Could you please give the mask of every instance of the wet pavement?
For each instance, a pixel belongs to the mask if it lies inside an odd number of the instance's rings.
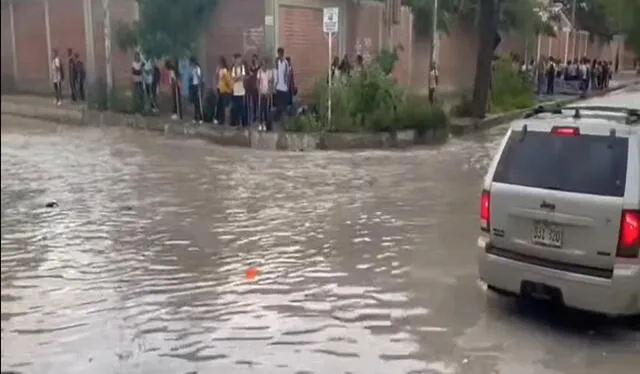
[[[398,152],[316,153],[281,153],[217,147],[198,141],[170,139],[126,129],[79,128],[2,116],[2,371],[29,373],[155,374],[212,373],[352,373],[375,374],[414,373],[535,374],[636,373],[640,362],[640,333],[633,321],[604,319],[577,312],[536,305],[525,305],[487,293],[477,280],[475,242],[478,232],[478,199],[481,177],[505,127],[437,147]],[[246,282],[245,271],[254,266],[259,273],[255,282]],[[59,207],[44,207],[50,200],[57,200]]]

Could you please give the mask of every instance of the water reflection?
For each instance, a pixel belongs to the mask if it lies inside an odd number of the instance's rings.
[[[189,372],[340,373],[581,373],[590,371],[588,364],[570,357],[591,357],[591,351],[617,352],[613,360],[599,353],[599,368],[616,367],[622,374],[638,357],[638,334],[628,332],[591,347],[578,337],[535,325],[510,309],[511,304],[488,298],[476,282],[474,244],[477,227],[477,193],[480,180],[501,129],[483,139],[456,140],[444,147],[411,152],[315,153],[286,154],[213,147],[196,141],[175,140],[123,130],[79,129],[3,117],[2,138],[2,369],[39,373],[185,373]],[[245,282],[244,273],[251,266],[261,271],[255,282]],[[61,206],[48,210],[43,204],[54,198]]]

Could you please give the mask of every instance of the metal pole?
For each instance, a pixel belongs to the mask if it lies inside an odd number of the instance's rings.
[[[577,35],[576,22],[576,8],[577,4],[576,0],[572,0],[572,13],[571,17],[572,35],[572,60],[576,60],[576,39]]]
[[[111,40],[111,28],[110,5],[110,0],[102,0],[102,3],[104,15],[104,33],[105,51],[105,55],[106,77],[105,75],[106,85],[109,93],[108,97],[109,97],[113,87],[112,63]]]
[[[329,51],[328,53],[329,58],[328,60],[329,64],[328,73],[329,71],[328,88],[328,108],[327,117],[328,123],[326,125],[331,126],[332,101],[332,65],[332,34],[330,31],[328,34],[328,47]]]

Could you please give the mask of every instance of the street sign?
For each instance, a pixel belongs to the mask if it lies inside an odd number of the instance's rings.
[[[323,8],[323,31],[330,34],[338,32],[339,26],[339,9],[340,8],[336,7]]]

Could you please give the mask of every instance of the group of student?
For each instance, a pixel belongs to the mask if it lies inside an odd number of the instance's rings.
[[[603,89],[608,87],[614,71],[614,67],[611,61],[605,61],[591,60],[587,58],[577,59],[563,64],[556,58],[550,57],[547,59],[542,59],[534,66],[533,60],[529,63],[529,68],[536,75],[537,85],[536,93],[540,94],[545,93],[552,96],[555,92],[556,79],[561,79],[567,82],[578,82],[578,90],[584,93],[590,89]],[[523,70],[527,69],[523,66]]]
[[[226,57],[220,57],[214,81],[215,90],[205,91],[202,68],[194,57],[190,58],[187,78],[188,100],[193,105],[194,123],[201,123],[206,121],[218,124],[228,124],[232,126],[247,126],[257,123],[258,129],[268,131],[272,129],[272,123],[279,120],[293,103],[297,90],[295,83],[295,77],[290,58],[284,56],[284,48],[278,48],[276,59],[272,65],[267,59],[260,59],[255,53],[249,62],[245,61],[240,53],[234,54],[232,64],[229,64]],[[181,101],[182,87],[177,63],[167,60],[165,65],[169,78],[172,93],[173,109],[172,113],[174,118],[182,118],[182,105]]]
[[[72,48],[68,48],[67,52],[68,54],[67,62],[68,70],[68,77],[70,92],[70,97],[73,102],[85,100],[85,88],[86,72],[84,64],[80,57],[78,52],[74,53]],[[57,49],[53,49],[52,53],[51,70],[56,105],[61,105],[62,101],[62,85],[65,79],[65,68],[58,54]]]

